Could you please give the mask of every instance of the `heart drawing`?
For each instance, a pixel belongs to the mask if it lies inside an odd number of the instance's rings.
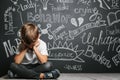
[[[77,18],[78,19],[74,18],[71,18],[71,24],[75,26],[76,27],[81,26],[81,25],[84,21],[85,20],[81,17]]]

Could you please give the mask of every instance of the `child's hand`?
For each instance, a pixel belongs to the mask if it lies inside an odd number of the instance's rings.
[[[40,44],[39,40],[37,40],[34,44],[33,49],[36,49]]]

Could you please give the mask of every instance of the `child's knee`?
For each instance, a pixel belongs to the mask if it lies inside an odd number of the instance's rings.
[[[50,71],[51,70],[53,69],[53,65],[52,62],[46,62],[45,64],[45,68]]]
[[[19,64],[13,63],[10,64],[10,69],[15,69],[18,65]]]

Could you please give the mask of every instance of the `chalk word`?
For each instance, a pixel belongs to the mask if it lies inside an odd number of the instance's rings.
[[[60,26],[55,29],[56,30],[50,31],[53,35],[54,38],[53,38],[55,41],[59,39],[62,39],[63,41],[64,37],[65,39],[68,34],[64,31],[63,32],[59,32],[61,31],[66,27],[63,25]]]
[[[120,64],[120,44],[116,49],[116,51],[118,54],[112,57],[113,63],[114,61],[115,66],[119,66],[117,65]]]
[[[115,66],[119,66],[117,65],[120,64],[120,54],[118,54],[114,56],[113,55],[112,59],[115,65]]]
[[[73,65],[67,64],[63,67],[66,69],[72,71],[70,70],[78,71],[82,71],[82,65]]]
[[[52,7],[52,11],[65,11],[69,10],[69,6],[64,4],[57,6],[50,6]]]
[[[65,28],[65,27],[62,23],[62,25],[58,27],[54,30],[51,32],[54,34],[56,34]]]
[[[57,34],[55,34],[51,32],[53,35],[54,42],[55,41],[60,39],[63,40],[65,39],[66,41],[68,38],[68,33],[65,31],[62,32]]]
[[[73,3],[75,1],[73,0],[57,0],[58,3]]]
[[[34,3],[30,0],[28,0],[26,4],[25,5],[21,4],[20,3],[20,7],[21,11],[25,11],[30,9],[33,8],[34,9],[35,8],[36,10],[36,3]]]
[[[16,38],[17,39],[14,39],[16,43],[16,46],[11,44],[11,41],[9,40],[3,42],[3,46],[4,46],[7,58],[9,58],[9,57],[14,55],[16,53],[17,49],[17,47],[20,43],[20,39]]]
[[[111,64],[110,59],[109,61],[106,57],[105,59],[104,52],[103,50],[102,52],[99,56],[99,54],[94,52],[94,47],[92,45],[88,45],[88,46],[84,54],[83,55],[89,58],[91,58],[100,63],[101,64],[102,64],[108,68],[111,68],[112,65]]]
[[[82,62],[84,62],[84,60],[80,58],[80,56],[83,52],[84,51],[77,50],[78,46],[77,44],[74,48],[72,43],[68,44],[66,41],[63,45],[60,41],[57,45],[54,41],[53,45],[52,46],[49,42],[48,45],[48,50],[49,56],[49,60],[55,60],[68,61]]]
[[[107,51],[111,50],[111,47],[113,51],[114,50],[117,43],[120,43],[120,38],[118,37],[106,36],[108,37],[103,37],[103,32],[101,29],[99,36],[93,37],[90,32],[88,34],[84,33],[81,38],[82,40],[83,45],[84,44],[95,45],[99,45],[97,46],[101,45],[105,45],[109,47],[108,48]]]
[[[5,26],[5,30],[7,30],[5,33],[5,35],[11,35],[15,33],[14,31],[15,30],[13,29],[17,27],[13,27],[13,13],[15,10],[15,8],[11,7],[10,7],[5,11],[4,16],[4,20],[5,24],[4,24]]]
[[[93,13],[97,11],[97,10],[96,6],[95,8],[90,8],[86,7],[88,8],[76,8],[74,9],[74,13],[79,14],[81,16],[85,16],[87,14]]]
[[[103,31],[101,29],[99,36],[94,37],[90,34],[92,33],[90,31],[87,36],[85,32],[82,37],[81,37],[83,45],[84,44],[86,44],[95,45],[93,44],[98,45],[104,44],[103,45],[109,44],[113,43],[112,44],[118,40],[120,39],[118,37],[116,38],[108,36],[106,37],[102,37],[103,35]]]
[[[28,12],[27,15],[27,20],[29,21],[38,22],[42,22],[55,23],[63,23],[67,24],[70,17],[70,15],[68,14],[64,15],[59,13],[55,13],[49,14],[50,13],[44,14],[42,13],[40,9],[39,12],[39,13],[34,15],[32,12]]]
[[[78,0],[77,4],[83,3],[81,4],[88,5],[89,6],[91,2],[91,0]]]

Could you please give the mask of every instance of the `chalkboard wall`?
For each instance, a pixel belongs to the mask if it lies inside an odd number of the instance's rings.
[[[21,25],[27,22],[32,22],[36,24],[41,32],[41,39],[45,41],[47,44],[49,55],[49,60],[53,62],[55,67],[59,69],[60,69],[61,72],[76,72],[74,73],[100,72],[106,73],[111,72],[109,73],[116,72],[120,72],[120,18],[120,0],[0,0],[0,54],[0,76],[1,76],[6,73],[11,62],[13,62],[13,58],[16,52],[17,46],[20,42],[19,35],[18,35]]]

